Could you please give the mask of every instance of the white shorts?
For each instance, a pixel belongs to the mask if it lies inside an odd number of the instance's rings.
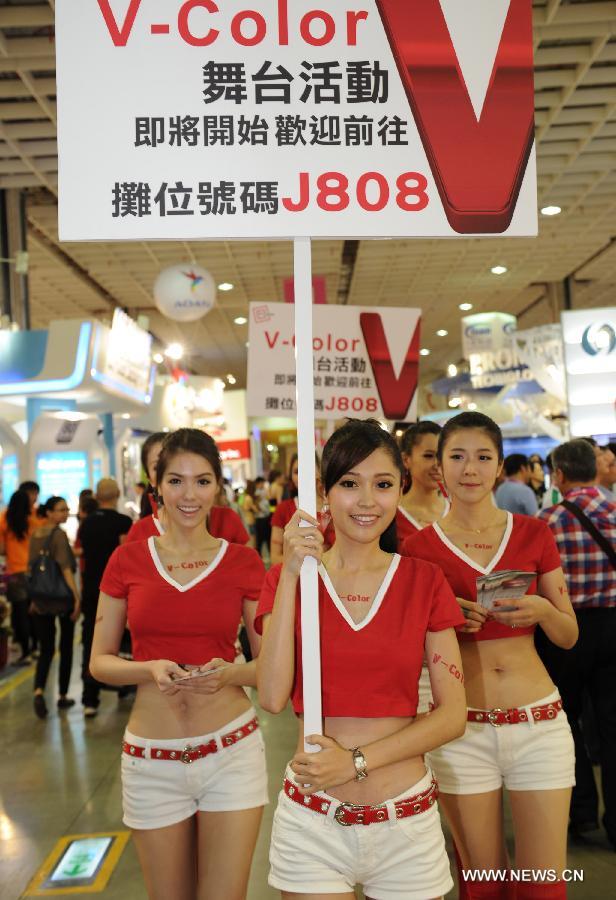
[[[423,662],[418,684],[418,702],[417,713],[419,714],[428,712],[431,708],[433,702],[433,698],[429,671],[426,661]]]
[[[324,793],[317,795],[333,801],[329,813],[325,815],[301,807],[281,791],[273,823],[271,846],[269,884],[276,889],[298,893],[349,893],[358,884],[362,885],[366,895],[375,900],[426,900],[446,894],[453,886],[437,803],[426,812],[396,820],[393,805],[389,811],[390,818],[375,824],[343,826],[336,822],[333,815],[341,802]],[[420,781],[386,804],[420,793],[430,787],[432,775],[429,771]],[[286,778],[294,780],[293,772],[288,768]]]
[[[129,828],[144,830],[160,828],[172,825],[191,817],[198,811],[211,812],[241,810],[262,806],[268,803],[266,762],[263,738],[259,729],[230,746],[222,748],[220,737],[251,721],[255,715],[254,709],[250,709],[218,731],[210,734],[182,740],[144,739],[125,731],[125,742],[146,747],[146,758],[136,758],[122,753],[121,767],[124,821]],[[207,743],[212,739],[217,740],[219,751],[187,765],[179,761],[150,759],[148,754],[151,747],[182,750],[188,742],[192,745]]]
[[[529,722],[495,727],[488,723],[467,723],[464,736],[426,754],[426,760],[433,769],[442,793],[459,795],[498,791],[503,785],[513,791],[547,790],[571,787],[575,784],[575,761],[573,739],[565,712],[561,710],[553,720],[534,721],[529,714]],[[533,702],[530,706],[539,706],[559,699],[558,690],[543,699]]]

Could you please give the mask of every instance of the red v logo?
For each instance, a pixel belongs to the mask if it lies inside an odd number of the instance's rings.
[[[388,344],[384,330],[381,315],[377,313],[360,313],[360,325],[371,364],[384,415],[387,419],[404,421],[417,388],[418,380],[419,347],[420,339],[420,322],[418,322],[408,347],[399,377],[395,376]]]
[[[127,43],[131,33],[138,12],[141,4],[141,0],[131,0],[127,12],[124,23],[120,29],[110,6],[110,0],[98,0],[98,4],[105,21],[106,25],[114,45],[124,47]]]
[[[476,119],[470,98],[439,0],[376,0],[448,220],[453,228],[460,233],[501,233],[510,226],[534,141],[534,86],[531,0],[511,0],[480,120]]]

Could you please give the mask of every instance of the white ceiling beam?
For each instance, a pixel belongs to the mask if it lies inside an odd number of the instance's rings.
[[[22,80],[12,80],[4,79],[0,80],[0,99],[16,99],[24,97],[32,97],[31,88]],[[55,78],[46,78],[34,79],[30,78],[36,92],[40,96],[55,96],[56,92],[56,83]]]
[[[56,65],[55,55],[27,56],[12,55],[0,59],[0,73],[15,72],[19,70],[34,72],[39,71],[43,71],[54,72]]]
[[[35,28],[54,25],[54,17],[53,10],[44,6],[12,6],[0,8],[0,28]]]

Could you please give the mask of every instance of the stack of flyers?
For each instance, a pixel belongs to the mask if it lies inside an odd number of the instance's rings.
[[[517,570],[500,570],[477,579],[477,603],[488,611],[494,611],[494,600],[517,600],[525,595],[531,583],[536,577],[536,573]],[[499,612],[513,611],[518,608],[514,605],[496,607]]]

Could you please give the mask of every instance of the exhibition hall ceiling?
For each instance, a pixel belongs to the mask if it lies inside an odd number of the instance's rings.
[[[460,303],[472,303],[474,312],[496,309],[519,315],[521,328],[555,320],[562,298],[562,282],[571,275],[573,307],[613,305],[616,288],[616,3],[611,0],[534,0],[537,146],[540,208],[553,204],[562,208],[561,215],[540,218],[539,239],[321,241],[314,244],[314,273],[325,277],[328,302],[372,306],[418,306],[424,310],[422,345],[432,352],[422,363],[425,375],[440,374],[445,366],[460,359]],[[44,328],[52,318],[109,317],[116,306],[149,316],[150,329],[162,344],[180,340],[188,352],[187,363],[195,372],[223,377],[230,372],[244,385],[247,326],[234,323],[236,318],[247,315],[248,301],[283,301],[283,281],[292,274],[292,246],[285,242],[145,243],[60,244],[57,232],[57,171],[54,0],[0,0],[0,188],[28,188],[27,205],[32,327]],[[231,282],[235,289],[218,295],[217,308],[201,321],[183,327],[164,318],[153,308],[152,285],[162,267],[187,260],[209,268],[218,283]],[[113,117],[113,97],[102,114]],[[499,265],[508,269],[498,277],[490,269]],[[449,331],[445,337],[436,336],[439,328]]]

